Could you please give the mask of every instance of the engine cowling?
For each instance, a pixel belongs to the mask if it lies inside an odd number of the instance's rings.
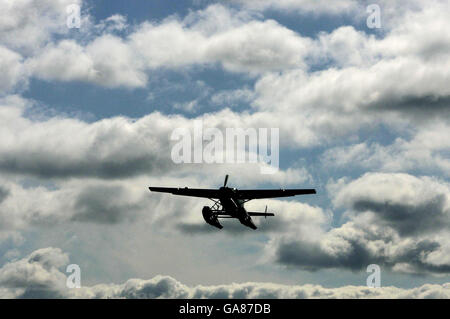
[[[202,210],[202,214],[205,221],[209,224],[220,229],[221,229],[224,227],[219,223],[217,215],[213,212],[212,211],[210,207],[206,206],[204,206]]]

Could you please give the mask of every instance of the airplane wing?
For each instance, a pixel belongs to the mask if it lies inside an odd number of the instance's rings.
[[[286,197],[298,195],[316,194],[315,189],[254,189],[250,190],[238,190],[237,192],[239,199],[254,199],[271,198]]]
[[[217,199],[220,198],[220,193],[218,189],[208,189],[186,188],[188,187],[183,188],[179,188],[159,187],[149,187],[150,191],[155,192],[159,192],[170,193],[175,195],[190,196],[194,197],[213,198]]]

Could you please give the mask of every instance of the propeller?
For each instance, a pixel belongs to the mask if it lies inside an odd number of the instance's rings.
[[[224,186],[225,188],[228,180],[229,175],[227,174],[225,177],[223,188]]]
[[[267,206],[266,204],[265,210],[265,214],[267,214]],[[267,215],[265,215],[265,220],[267,217]]]

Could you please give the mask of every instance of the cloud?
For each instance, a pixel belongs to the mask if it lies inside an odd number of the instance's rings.
[[[281,1],[247,2],[241,11],[217,4],[192,12],[183,18],[175,17],[129,26],[123,16],[114,15],[75,35],[65,28],[66,2],[8,1],[0,4],[0,68],[0,92],[6,94],[24,89],[30,76],[47,81],[80,81],[111,88],[145,88],[151,80],[153,71],[177,70],[182,72],[196,65],[212,69],[219,66],[228,72],[250,74],[256,83],[254,88],[207,93],[216,105],[244,103],[252,108],[243,112],[234,112],[227,109],[197,116],[211,127],[279,127],[281,147],[292,149],[327,147],[332,143],[343,145],[324,152],[328,162],[340,168],[352,165],[391,173],[365,175],[353,181],[339,180],[330,190],[335,210],[345,210],[342,226],[332,227],[332,214],[326,209],[292,202],[268,201],[269,208],[281,213],[267,224],[261,219],[260,229],[268,239],[267,252],[271,259],[289,267],[313,270],[328,268],[358,270],[374,262],[395,272],[422,274],[450,273],[450,236],[448,232],[449,202],[449,184],[433,177],[416,177],[396,172],[446,174],[450,171],[448,158],[449,62],[450,37],[443,30],[449,29],[448,3],[436,0],[425,7],[422,1],[412,1],[405,5],[397,1],[381,1],[383,28],[373,36],[348,25],[309,38],[263,16],[263,10],[294,10],[301,13],[365,15],[364,3],[343,0],[335,7],[321,1]],[[0,169],[2,173],[0,193],[0,238],[7,238],[12,231],[70,223],[119,224],[136,221],[160,228],[167,227],[187,233],[201,233],[208,229],[199,215],[203,203],[186,199],[174,200],[147,192],[148,184],[199,186],[220,185],[216,175],[230,173],[239,187],[270,182],[258,172],[260,166],[176,166],[170,160],[169,134],[177,127],[191,127],[192,118],[155,112],[136,119],[121,116],[88,122],[58,114],[51,117],[27,113],[29,102],[16,96],[6,96],[0,109]],[[295,185],[313,182],[310,173],[303,167],[290,167],[270,177],[272,184]],[[385,126],[399,137],[390,145],[360,140],[366,132],[377,133],[380,126]],[[147,293],[144,282],[137,281],[129,284],[129,292],[121,292],[121,286],[113,286],[114,294],[98,288],[99,295],[138,296]],[[157,280],[149,285],[149,296],[159,296],[156,287],[177,287],[175,282]],[[237,235],[243,228],[237,222],[225,229]],[[256,210],[264,210],[255,201],[247,207]],[[223,287],[210,294],[218,296],[228,291]],[[176,288],[167,288],[166,295],[176,295]],[[269,296],[275,292],[264,288]],[[5,293],[16,294],[7,288]],[[180,105],[195,106],[191,102]],[[182,222],[178,217],[185,212]]]
[[[422,125],[435,120],[448,112],[448,101],[449,93],[447,83],[449,79],[448,68],[450,57],[445,49],[450,43],[448,37],[435,31],[429,42],[423,32],[427,33],[431,30],[437,30],[448,24],[447,5],[438,1],[435,6],[429,7],[423,10],[400,11],[396,18],[396,23],[385,29],[383,35],[379,37],[355,30],[352,26],[340,27],[329,33],[320,33],[309,51],[312,56],[308,61],[308,67],[315,66],[319,71],[308,72],[303,69],[292,69],[277,73],[262,75],[255,84],[255,100],[252,104],[257,110],[275,110],[295,114],[299,119],[299,125],[310,131],[311,135],[322,141],[328,136],[337,135],[344,136],[352,131],[357,131],[364,127],[373,127],[380,123],[397,128],[403,120]],[[422,33],[417,33],[419,26]]]
[[[113,178],[124,178],[148,174],[163,175],[172,170],[177,172],[189,170],[171,161],[171,151],[176,142],[169,139],[175,128],[187,128],[193,135],[193,122],[186,117],[165,115],[158,112],[151,113],[138,119],[133,119],[120,116],[89,123],[78,119],[62,116],[42,117],[39,113],[29,116],[26,112],[32,102],[16,97],[10,97],[3,100],[0,120],[2,139],[0,146],[0,170],[8,174],[28,175],[43,178],[96,177],[104,179]],[[231,123],[236,128],[285,128],[281,131],[280,142],[287,145],[293,139],[300,139],[303,128],[297,126],[295,118],[277,118],[275,122],[273,114],[267,113],[247,114],[241,115],[226,109],[219,112],[202,115],[195,119],[203,121],[205,127],[216,127],[224,133]],[[292,167],[285,171],[281,170],[272,176],[272,181],[287,184],[293,184],[305,181],[310,178],[307,171],[300,167]],[[245,167],[237,165],[211,165],[203,164],[188,168],[200,171],[204,169],[213,172],[219,168],[220,173],[229,168],[231,173]],[[239,179],[239,183],[269,180],[263,176],[252,174],[264,164],[259,163],[254,165],[248,164],[249,172]],[[296,132],[300,133],[292,135],[288,133]]]
[[[1,179],[2,189],[9,189],[0,203],[0,232],[5,232],[17,230],[26,230],[32,227],[54,227],[58,225],[78,222],[83,223],[106,224],[112,225],[120,223],[134,222],[138,218],[152,222],[158,222],[157,213],[146,217],[148,210],[154,209],[158,204],[158,198],[151,197],[147,187],[147,183],[137,179],[111,182],[88,181],[82,182],[78,181],[66,182],[47,188],[43,186],[25,187],[21,184]],[[169,217],[175,213],[176,209],[170,209],[165,213]]]
[[[9,97],[1,111],[3,121],[0,130],[2,134],[0,168],[5,174],[1,184],[9,189],[9,194],[0,205],[0,217],[3,230],[12,229],[24,229],[31,225],[54,225],[71,221],[114,224],[130,221],[141,215],[149,208],[159,209],[156,205],[158,195],[149,196],[147,187],[152,184],[166,186],[219,187],[225,174],[231,174],[231,183],[240,187],[254,187],[262,183],[285,187],[290,185],[309,184],[312,178],[304,167],[294,166],[270,175],[259,174],[262,164],[208,164],[176,165],[170,160],[171,144],[169,138],[172,131],[178,127],[192,128],[191,122],[182,116],[165,116],[158,113],[152,113],[138,120],[119,117],[88,123],[77,119],[58,116],[48,118],[35,115],[25,116],[28,101],[15,97]],[[205,115],[204,122],[222,129],[232,115],[229,110],[217,114]],[[183,209],[181,205],[167,210],[167,219]],[[247,123],[260,125],[250,118],[235,122],[246,128]],[[22,186],[21,178],[31,178],[33,185],[26,187]],[[198,215],[202,206],[195,206],[193,217]],[[186,222],[199,222],[198,218],[187,218]],[[276,223],[265,227],[270,230]],[[283,210],[288,207],[278,207]]]
[[[47,187],[41,186],[29,186],[25,187],[19,183],[1,179],[0,183],[7,192],[0,203],[0,234],[16,230],[25,231],[35,228],[46,229],[63,225],[86,223],[111,226],[119,224],[144,223],[150,227],[170,233],[180,230],[187,233],[205,233],[213,229],[208,224],[206,229],[201,213],[202,206],[213,204],[206,199],[179,197],[175,198],[171,195],[148,192],[148,185],[164,185],[177,187],[185,185],[193,187],[209,187],[202,175],[196,176],[191,174],[192,178],[184,178],[167,176],[163,178],[145,177],[116,180],[76,180],[59,182]],[[265,202],[269,207],[270,212],[280,213],[276,220],[256,220],[261,232],[278,233],[295,229],[300,230],[306,234],[319,229],[329,216],[319,208],[300,203],[274,200],[270,200]],[[235,233],[244,233],[246,229],[235,219],[226,225],[226,230]],[[264,206],[259,202],[246,204],[249,211],[264,211]]]
[[[369,264],[375,263],[394,272],[424,274],[449,273],[450,234],[448,233],[449,189],[445,183],[427,177],[419,178],[404,174],[367,174],[352,182],[339,181],[329,186],[331,192],[335,192],[334,207],[347,209],[346,220],[342,226],[331,227],[332,214],[318,207],[292,201],[266,200],[270,212],[274,212],[277,217],[267,220],[257,219],[259,231],[268,235],[268,241],[265,245],[265,259],[292,267],[311,271],[330,268],[345,269],[355,271],[363,269]],[[25,188],[14,183],[3,182],[9,193],[0,205],[0,217],[3,231],[25,230],[31,227],[45,227],[75,222],[101,224],[114,224],[138,221],[152,227],[156,227],[170,232],[179,230],[188,234],[212,234],[208,225],[204,225],[200,214],[201,208],[206,202],[182,197],[175,201],[168,195],[149,194],[147,189],[148,183],[162,185],[161,181],[152,182],[142,179],[107,181],[88,181],[77,180],[61,183],[52,189],[41,187]],[[226,232],[245,235],[244,229],[236,220],[226,224]],[[248,211],[261,211],[265,209],[259,201],[247,203]],[[172,183],[165,178],[165,183],[180,185],[185,184],[174,178]],[[188,183],[195,187],[200,180]]]
[[[69,30],[66,25],[67,15],[66,9],[69,5],[74,4],[81,5],[81,0],[62,0],[58,1],[46,0],[21,0],[13,1],[7,0],[0,3],[0,42],[14,50],[24,51],[22,52],[29,54],[37,50],[44,44],[50,41],[53,34],[66,34]]]
[[[445,137],[450,133],[448,124],[440,120],[436,120],[415,130],[413,134],[410,138],[404,137],[397,137],[391,144],[383,145],[377,142],[365,142],[349,145],[330,148],[325,151],[321,160],[324,165],[339,168],[343,168],[350,164],[355,167],[386,172],[418,172],[426,174],[448,176],[450,165],[450,161],[446,153],[449,146],[448,141]]]
[[[319,285],[302,285],[292,286],[269,283],[247,283],[210,286],[199,286],[189,287],[168,276],[158,276],[148,280],[129,280],[125,284],[106,287],[95,286],[90,289],[81,292],[80,297],[85,293],[92,297],[133,298],[217,298],[269,299],[283,298],[287,299],[328,298],[326,299],[362,298],[448,298],[448,285],[425,285],[421,287],[410,289],[402,289],[394,287],[384,287],[375,289],[362,286],[347,286],[336,288],[326,288]]]
[[[327,0],[236,0],[231,1],[240,5],[244,8],[254,11],[276,11],[292,15],[298,15],[329,16],[350,17],[358,22],[366,20],[368,16],[367,8],[369,5],[376,4],[380,7],[383,27],[390,28],[398,23],[396,20],[397,17],[411,12],[417,12],[423,9],[423,2],[420,0],[411,0],[406,3],[400,0],[379,0],[375,3],[370,0],[335,0],[331,6]],[[445,4],[445,0],[430,0],[428,7]]]
[[[416,206],[409,204],[394,204],[389,202],[379,203],[366,200],[355,201],[353,205],[353,210],[360,212],[372,211],[377,213],[382,218],[393,226],[398,228],[400,235],[406,235],[412,233],[433,231],[448,227],[448,218],[449,212],[445,210],[446,198],[444,195],[439,195],[434,198],[418,206]],[[418,221],[422,221],[424,224],[417,224]]]
[[[1,187],[0,188],[0,204],[8,197],[9,193],[8,189]]]
[[[91,186],[83,188],[77,196],[75,200],[74,209],[75,213],[71,219],[74,221],[90,222],[106,224],[113,224],[134,219],[137,211],[141,211],[146,208],[145,201],[138,202],[137,200],[130,202],[131,196],[127,193],[127,189],[125,187],[116,185],[117,186]]]
[[[2,135],[0,169],[7,172],[21,174],[29,174],[42,177],[97,176],[105,178],[131,176],[145,172],[150,172],[155,167],[164,168],[170,155],[170,149],[163,150],[170,134],[170,127],[166,126],[165,121],[166,117],[158,113],[154,113],[137,121],[122,117],[98,121],[92,124],[71,118],[54,117],[42,120],[35,120],[25,117],[24,114],[28,101],[6,100],[2,113]]]
[[[326,268],[338,268],[356,271],[374,263],[396,272],[423,274],[450,273],[450,261],[446,256],[450,246],[448,229],[450,189],[446,183],[427,177],[419,178],[405,174],[394,174],[368,173],[350,183],[343,180],[329,186],[329,191],[334,195],[333,203],[336,208],[346,208],[346,221],[340,226],[318,233],[316,237],[301,236],[294,232],[273,236],[266,249],[272,260],[287,266],[313,271]]]
[[[23,259],[5,264],[0,269],[0,298],[125,298],[132,299],[139,298],[143,299],[152,298],[247,298],[251,299],[266,298],[353,298],[450,298],[450,284],[435,285],[427,284],[417,288],[405,289],[390,287],[370,288],[362,286],[346,286],[335,288],[326,288],[319,285],[286,285],[252,282],[227,284],[212,286],[205,286],[201,285],[190,287],[169,276],[163,276],[159,275],[147,280],[137,279],[131,279],[122,284],[100,284],[71,289],[66,287],[66,274],[59,270],[69,263],[68,256],[59,249],[50,247],[36,250]]]
[[[258,167],[248,167],[245,174],[239,174],[243,166],[234,167],[231,163],[229,167],[218,167],[199,166],[197,170],[182,170],[169,172],[160,177],[153,175],[115,179],[79,178],[50,180],[36,180],[32,178],[21,179],[7,178],[0,178],[2,200],[0,204],[0,233],[17,230],[26,231],[35,227],[40,228],[57,227],[64,225],[84,223],[114,225],[136,223],[145,223],[150,227],[172,232],[179,228],[188,232],[202,232],[203,220],[201,216],[202,206],[213,204],[206,199],[179,197],[175,198],[171,195],[148,192],[148,186],[191,187],[217,188],[222,184],[225,173],[231,173],[230,185],[242,186],[249,185],[254,186],[269,180],[273,183],[295,181],[292,171],[283,172],[273,175],[274,180],[270,180],[267,176],[263,179]],[[261,232],[281,232],[295,224],[313,229],[313,225],[321,223],[326,217],[320,208],[292,202],[269,201],[269,211],[284,212],[274,223],[260,223]],[[243,232],[243,227],[236,220],[227,225],[227,231]],[[247,205],[247,209],[260,211],[265,207],[252,203]],[[222,172],[219,176],[218,169]]]
[[[304,60],[308,51],[309,39],[304,38],[273,20],[259,21],[255,20],[249,21],[249,17],[219,5],[213,5],[203,10],[194,12],[182,19],[169,18],[159,23],[145,22],[135,27],[135,31],[124,38],[109,33],[105,23],[113,22],[116,29],[125,29],[125,22],[121,16],[112,16],[93,27],[105,31],[87,44],[83,45],[71,39],[64,39],[57,43],[50,42],[27,62],[27,68],[33,76],[49,81],[53,80],[66,81],[84,81],[111,88],[116,87],[136,88],[146,86],[149,72],[156,69],[177,69],[196,64],[209,65],[219,63],[228,71],[257,73],[278,70],[291,67],[305,67]]]
[[[105,33],[119,32],[122,31],[126,30],[129,26],[127,23],[127,17],[119,14],[115,14],[101,21],[94,27]]]
[[[0,293],[2,298],[55,298],[62,297],[64,292],[66,276],[58,269],[67,265],[69,260],[68,255],[64,253],[58,248],[49,247],[36,250],[26,257],[17,261],[5,264],[0,270]]]
[[[425,10],[400,11],[396,19],[402,21],[392,25],[383,38],[378,39],[347,26],[339,28],[330,33],[321,33],[317,39],[303,37],[273,20],[260,20],[260,16],[244,11],[234,10],[218,4],[191,13],[183,19],[171,17],[159,23],[144,22],[124,38],[105,32],[84,45],[67,38],[57,43],[47,41],[47,46],[26,62],[28,72],[41,79],[67,81],[84,81],[111,88],[116,87],[138,88],[146,86],[153,69],[178,69],[197,64],[208,65],[219,63],[228,71],[260,74],[272,71],[294,70],[280,75],[268,75],[259,80],[256,86],[256,106],[260,109],[290,110],[291,115],[300,109],[306,114],[300,120],[303,127],[311,132],[303,135],[303,139],[310,140],[307,135],[331,135],[346,132],[345,128],[356,130],[376,120],[376,115],[366,114],[358,125],[351,113],[358,109],[397,111],[416,114],[423,109],[422,105],[435,105],[438,110],[446,109],[449,93],[447,89],[448,75],[444,66],[448,64],[448,37],[439,32],[433,32],[432,39],[416,32],[416,25],[410,21],[421,21],[421,30],[443,30],[448,22],[442,2],[437,2],[434,6]],[[305,10],[309,7],[331,9],[323,2],[300,2],[285,1],[277,5],[290,7],[294,5]],[[306,73],[315,63],[324,64],[331,61],[343,69]],[[357,1],[342,1],[336,8],[353,8]],[[124,26],[123,17],[115,15],[110,20]],[[273,2],[259,2],[261,6],[274,6]],[[329,115],[324,115],[325,109]]]
[[[228,90],[220,91],[211,96],[211,102],[216,105],[220,105],[226,107],[232,107],[237,105],[240,103],[248,103],[252,101],[254,97],[253,91],[249,89],[238,89],[234,90]]]
[[[358,6],[358,1],[350,0],[338,0],[333,2],[331,6],[328,1],[324,0],[283,0],[279,1],[269,0],[235,0],[233,1],[253,10],[276,10],[288,12],[304,13],[321,14],[339,15],[341,14],[352,13],[361,7]]]
[[[396,229],[400,235],[404,236],[436,231],[449,229],[450,211],[450,186],[446,183],[433,178],[425,177],[417,177],[406,174],[392,174],[373,173],[367,174],[337,190],[334,202],[336,206],[345,207],[353,210],[356,214],[373,213],[380,222],[386,223],[386,226]]]
[[[213,5],[204,10],[193,13],[181,21],[172,19],[166,20],[159,24],[144,23],[133,33],[129,35],[129,44],[141,55],[144,62],[150,69],[161,67],[166,68],[180,67],[195,64],[204,64],[221,63],[225,69],[235,72],[260,72],[283,69],[287,67],[304,67],[304,59],[308,51],[309,39],[302,37],[273,20],[260,21],[256,20],[248,21],[249,17],[219,5]]]
[[[82,81],[89,82],[106,87],[120,87],[133,88],[146,86],[147,80],[147,76],[144,72],[142,65],[132,50],[121,38],[111,35],[102,35],[84,47],[72,40],[64,40],[55,45],[53,44],[48,45],[40,54],[32,58],[27,61],[27,67],[34,76],[49,81],[53,80],[66,81]]]
[[[415,10],[413,5],[407,10],[400,10],[396,18],[397,22],[388,26],[382,38],[369,35],[350,26],[341,27],[329,33],[321,33],[315,38],[304,37],[272,20],[262,20],[260,15],[246,10],[240,11],[216,4],[205,9],[192,12],[182,19],[171,17],[157,23],[143,22],[124,37],[105,32],[83,44],[71,39],[64,39],[57,43],[50,43],[37,54],[25,62],[27,71],[40,79],[66,81],[85,81],[111,88],[117,87],[136,88],[146,86],[153,69],[181,69],[194,65],[214,65],[218,63],[230,72],[249,72],[258,76],[254,90],[238,96],[238,91],[230,95],[214,95],[215,99],[243,99],[259,112],[251,115],[252,119],[273,117],[273,113],[284,113],[279,125],[296,134],[286,139],[288,144],[303,147],[315,146],[330,142],[337,138],[345,138],[364,128],[375,128],[381,123],[394,126],[409,120],[415,123],[429,122],[448,109],[448,68],[444,66],[450,63],[446,48],[450,43],[447,36],[435,31],[431,39],[417,33],[415,21],[420,21],[424,30],[441,30],[448,24],[444,2],[437,2],[434,6],[425,10]],[[177,104],[192,109],[199,99]],[[121,17],[114,17],[115,21],[125,23]],[[333,67],[322,69],[330,63]]]
[[[0,46],[0,67],[2,71],[0,75],[0,93],[6,93],[18,87],[22,86],[22,88],[26,87],[27,83],[27,79],[25,70],[23,65],[23,61],[22,56],[17,53],[2,46]]]
[[[273,74],[262,77],[257,83],[255,87],[258,96],[254,104],[260,109],[272,109],[276,106],[277,110],[294,111],[302,110],[311,122],[307,126],[314,128],[321,125],[336,126],[336,131],[345,130],[345,124],[355,121],[351,128],[355,129],[369,121],[364,117],[369,117],[372,121],[377,119],[377,113],[391,114],[395,111],[407,116],[416,115],[426,119],[443,112],[445,99],[431,105],[427,112],[423,112],[420,107],[420,103],[433,100],[444,99],[450,94],[445,84],[449,76],[446,68],[442,69],[450,60],[435,62],[423,63],[416,58],[406,57],[397,57],[389,60],[382,60],[368,67],[350,67],[339,70],[332,68],[309,75],[302,71],[295,70],[279,75]],[[354,118],[356,113],[362,118],[357,123]],[[329,111],[330,115],[326,116],[325,111]],[[388,119],[383,120],[388,123]]]
[[[437,274],[450,272],[450,264],[442,256],[448,249],[448,247],[442,248],[439,242],[426,239],[410,239],[398,238],[396,233],[389,229],[385,230],[375,227],[365,228],[359,223],[348,222],[342,226],[332,230],[319,241],[294,240],[285,238],[274,240],[269,247],[274,250],[272,259],[276,262],[286,266],[309,271],[316,271],[322,269],[337,269],[355,271],[359,271],[371,264],[376,264],[385,269],[400,273],[421,274]],[[433,254],[441,255],[441,259],[437,262],[430,262]]]

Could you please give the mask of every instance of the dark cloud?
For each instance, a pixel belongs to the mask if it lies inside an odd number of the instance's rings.
[[[431,253],[439,250],[440,244],[437,242],[429,240],[422,240],[416,244],[416,246],[405,252],[396,258],[399,263],[407,263],[411,265],[416,269],[418,274],[425,273],[450,273],[450,263],[445,263],[438,265],[432,264],[424,261],[425,258]]]
[[[280,243],[276,248],[276,261],[281,264],[298,268],[310,271],[316,271],[321,269],[336,268],[347,269],[353,271],[360,271],[365,269],[369,264],[376,264],[383,268],[392,270],[397,264],[408,264],[415,274],[436,273],[450,273],[450,264],[434,265],[430,263],[426,262],[426,258],[430,253],[438,251],[440,247],[439,243],[427,240],[420,241],[405,250],[400,250],[399,254],[386,254],[371,250],[369,246],[371,241],[363,241],[352,238],[346,238],[346,248],[338,251],[331,251],[324,249],[324,247],[318,243],[308,243],[299,241],[295,241]]]
[[[179,124],[176,119],[171,122],[167,118],[156,112],[136,120],[121,116],[100,120],[90,123],[63,115],[40,118],[36,114],[29,117],[25,114],[26,108],[19,106],[23,104],[29,105],[24,101],[0,101],[6,107],[5,114],[10,120],[3,127],[7,136],[11,136],[10,146],[0,144],[0,171],[12,174],[29,175],[44,178],[92,177],[107,178],[116,178],[131,177],[143,174],[161,175],[175,164],[170,160],[170,134],[175,127],[186,125],[182,120]]]
[[[343,207],[347,209],[344,215],[347,220],[340,226],[310,236],[289,234],[280,234],[267,246],[275,262],[284,265],[311,271],[330,268],[343,269],[354,271],[362,270],[370,264],[377,264],[392,271],[423,275],[433,273],[450,273],[450,263],[446,257],[449,246],[448,236],[450,212],[448,208],[449,189],[447,183],[428,177],[416,177],[408,174],[382,173],[368,173],[357,179],[344,184],[342,180],[328,189],[336,192],[334,202],[335,207]]]
[[[344,215],[348,220],[340,226],[331,229],[309,240],[305,237],[279,235],[271,245],[274,261],[284,265],[311,271],[330,268],[343,269],[354,271],[362,270],[370,264],[377,264],[381,267],[394,271],[422,275],[433,273],[450,273],[450,264],[445,256],[449,246],[448,237],[450,211],[448,207],[448,185],[444,182],[428,177],[419,178],[408,174],[382,173],[368,173],[359,178],[336,187],[330,186],[331,191],[336,190],[334,205],[348,209]]]
[[[21,295],[17,296],[18,299],[59,299],[64,298],[64,295],[62,295],[57,291],[55,291],[44,285],[29,285],[24,291]]]
[[[74,210],[75,212],[71,219],[74,221],[99,223],[104,224],[116,224],[128,220],[130,221],[136,219],[136,213],[143,209],[143,203],[128,201],[125,195],[126,190],[121,186],[89,186],[82,190],[75,200]]]
[[[369,105],[369,109],[373,111],[392,111],[399,112],[409,117],[422,120],[434,119],[437,117],[442,118],[445,114],[450,116],[450,96],[428,95],[424,95],[422,96],[418,95],[392,96],[388,94],[384,98]]]
[[[450,103],[450,96],[434,96],[430,95],[418,96],[410,95],[408,96],[403,96],[399,99],[394,97],[388,98],[378,104],[379,107],[383,107],[386,109],[399,110],[410,111],[412,110],[426,112],[431,113],[429,112],[448,110]]]
[[[441,230],[449,227],[450,219],[449,221],[450,212],[445,209],[446,203],[446,195],[440,194],[431,199],[415,205],[405,203],[403,204],[387,202],[381,202],[366,200],[358,200],[353,203],[353,209],[358,212],[364,212],[369,211],[373,212],[387,225],[398,230],[400,235],[405,236]]]
[[[382,259],[371,254],[365,245],[355,240],[348,241],[350,248],[335,255],[325,251],[318,243],[292,242],[281,243],[277,248],[277,252],[276,261],[281,264],[298,267],[298,268],[310,271],[316,271],[325,268],[342,268],[354,271],[361,270],[371,263],[379,264],[382,260]]]
[[[1,203],[8,197],[10,192],[9,191],[9,190],[0,186],[0,203]]]
[[[7,173],[31,175],[42,178],[92,177],[107,178],[118,178],[131,177],[151,173],[154,175],[162,174],[170,168],[172,161],[164,161],[154,155],[150,155],[138,157],[131,156],[122,160],[118,159],[112,154],[110,158],[103,159],[97,158],[93,155],[89,157],[75,161],[62,157],[59,158],[50,156],[28,156],[25,151],[23,154],[16,154],[2,155],[0,162],[0,170]],[[96,152],[93,148],[92,155]]]

